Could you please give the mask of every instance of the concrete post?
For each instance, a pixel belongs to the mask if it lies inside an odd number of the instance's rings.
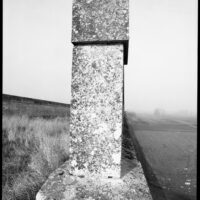
[[[71,172],[73,175],[84,176],[98,175],[107,178],[120,178],[120,173],[122,142],[123,114],[124,110],[124,94],[123,96],[124,84],[123,76],[124,70],[124,64],[127,64],[128,54],[128,25],[129,21],[128,12],[128,0],[74,0],[73,4],[72,41],[74,45],[73,50],[72,77],[72,90],[70,132],[71,145],[70,146],[70,162]]]
[[[124,64],[127,64],[128,54],[128,0],[73,0],[73,18],[72,43],[74,44],[73,51],[72,76],[72,92],[70,124],[70,160],[66,162],[51,174],[36,196],[36,200],[48,200],[52,199],[59,200],[79,200],[83,199],[92,200],[101,199],[114,200],[118,199],[123,200],[133,199],[138,200],[152,200],[143,172],[141,165],[136,158],[136,153],[133,147],[131,138],[129,134],[129,129],[124,116]]]

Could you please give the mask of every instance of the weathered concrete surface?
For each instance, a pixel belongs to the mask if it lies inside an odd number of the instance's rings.
[[[75,175],[90,175],[97,174],[102,177],[120,177],[121,147],[121,141],[123,117],[123,47],[122,43],[117,45],[93,45],[75,46],[73,50],[72,83],[72,93],[70,121],[70,133],[71,173]]]
[[[119,199],[122,200],[130,199],[139,200],[150,200],[151,198],[148,187],[146,186],[146,182],[142,170],[141,166],[138,162],[138,165],[121,179],[102,179],[99,177],[87,177],[83,178],[71,176],[65,172],[66,166],[60,168],[50,176],[48,180],[36,196],[36,200],[78,200],[83,199],[88,200],[97,199],[106,200],[104,199],[111,200]]]
[[[130,137],[128,131],[128,127],[125,121],[123,130],[122,153],[122,159],[121,163],[122,173],[122,179],[105,179],[98,176],[92,176],[82,177],[74,176],[70,175],[69,168],[69,162],[65,163],[54,172],[50,175],[48,179],[36,196],[36,200],[100,200],[152,200],[152,199],[140,162],[137,160],[135,151]]]
[[[128,64],[128,54],[129,32],[129,0],[74,0],[73,3],[72,26],[72,43],[76,45],[89,44],[93,45],[94,44],[123,44],[124,50],[124,57],[123,55],[124,64]]]
[[[128,10],[129,6],[129,0],[74,0],[73,3],[72,26],[72,43],[77,42],[79,43],[84,42],[90,42],[99,41],[97,42],[104,41],[108,42],[111,41],[128,41],[129,14]]]

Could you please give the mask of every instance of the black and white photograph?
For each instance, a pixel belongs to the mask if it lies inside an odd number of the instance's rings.
[[[197,200],[197,58],[198,40],[197,35],[198,23],[198,0],[3,0],[3,26],[2,98],[2,200]]]

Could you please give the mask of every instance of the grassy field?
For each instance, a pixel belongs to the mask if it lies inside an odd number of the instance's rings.
[[[177,117],[170,116],[162,117],[149,116],[145,115],[137,117],[129,113],[128,117],[129,123],[132,127],[132,133],[135,137],[145,158],[146,164],[158,182],[157,187],[161,187],[164,192],[165,199],[170,200],[192,200],[196,199],[196,187],[197,173],[196,169],[197,159],[197,137],[196,120],[195,118]],[[151,174],[149,174],[147,178],[149,180],[150,186],[155,186],[155,181],[152,181]]]
[[[3,144],[2,151],[2,156],[3,160],[2,167],[2,200],[20,200],[24,199],[29,200],[35,199],[36,194],[49,175],[54,170],[68,159],[69,155],[68,148],[69,150],[69,117],[64,107],[49,106],[43,105],[30,105],[17,102],[4,102],[2,144]]]
[[[64,106],[58,105],[44,105],[32,104],[24,102],[10,101],[12,102],[3,101],[3,114],[13,116],[11,115],[16,115],[20,116],[22,115],[26,115],[30,118],[41,117],[41,118],[50,119],[56,118],[57,116],[62,117],[69,116],[69,112],[70,110],[68,106],[69,105]]]

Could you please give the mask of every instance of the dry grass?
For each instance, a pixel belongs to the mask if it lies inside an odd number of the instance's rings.
[[[3,200],[10,200],[25,199],[30,200],[35,199],[35,195],[49,175],[53,171],[60,165],[68,159],[69,151],[68,153],[69,143],[69,120],[66,118],[58,118],[47,120],[40,118],[30,119],[26,116],[11,116],[3,115],[3,151],[2,155],[3,159],[2,173],[2,182],[3,180],[2,188]]]

